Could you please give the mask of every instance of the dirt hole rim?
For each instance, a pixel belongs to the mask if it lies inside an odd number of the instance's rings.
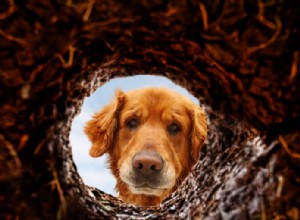
[[[73,86],[77,90],[79,86],[80,93],[78,97],[74,97],[75,92],[78,96],[78,91],[71,91],[70,95],[68,98],[68,105],[67,111],[71,112],[67,120],[66,125],[67,131],[61,133],[66,135],[59,135],[57,139],[62,145],[60,152],[59,152],[62,163],[62,168],[60,174],[60,179],[62,183],[64,193],[66,197],[71,196],[74,192],[79,191],[78,192],[87,191],[89,195],[91,193],[89,192],[97,190],[102,195],[108,197],[117,207],[118,205],[125,206],[131,206],[130,204],[124,203],[115,197],[105,193],[106,192],[101,192],[101,189],[97,189],[93,187],[90,187],[84,184],[81,177],[78,172],[75,164],[73,160],[72,147],[69,141],[70,132],[70,128],[72,124],[74,118],[80,111],[83,104],[84,99],[92,94],[97,89],[106,83],[113,79],[117,78],[140,75],[146,75],[143,73],[138,73],[124,74],[119,72],[115,73],[111,73],[105,74],[106,71],[110,73],[110,70],[104,69],[106,70],[100,69],[86,75],[81,80],[77,80]],[[197,97],[193,91],[193,87],[189,81],[183,77],[173,74],[165,72],[165,74],[159,73],[147,73],[147,75],[164,77],[172,81],[173,83],[178,85],[185,89],[192,95],[201,102],[201,98]],[[93,202],[97,203],[97,199]],[[143,210],[145,208],[138,207]],[[192,174],[190,173],[187,178]],[[160,203],[164,205],[164,202]]]
[[[98,189],[91,187],[85,185],[77,171],[72,156],[72,147],[69,142],[69,131],[74,117],[79,111],[83,103],[84,98],[92,93],[103,84],[114,78],[137,75],[141,73],[135,73],[127,75],[122,72],[114,72],[109,69],[104,70],[103,69],[89,73],[80,79],[82,80],[74,80],[74,89],[68,97],[68,106],[67,111],[71,112],[68,117],[65,128],[66,132],[61,132],[57,139],[60,147],[58,155],[62,162],[59,177],[62,184],[63,191],[69,208],[71,203],[72,208],[84,209],[83,213],[85,214],[89,213],[92,218],[97,218],[105,216],[113,216],[117,215],[122,216],[132,212],[136,216],[140,217],[144,216],[153,215],[157,217],[156,214],[161,212],[158,217],[165,216],[166,213],[171,216],[176,212],[173,207],[182,208],[185,194],[183,185],[187,182],[195,181],[195,179],[199,170],[199,160],[188,176],[177,191],[173,192],[173,194],[164,201],[157,207],[149,208],[136,207],[122,202],[115,197],[107,194]],[[167,73],[165,74],[148,74],[163,76],[186,89],[197,98],[205,110],[208,118],[209,118],[212,111],[206,104],[202,94],[198,94],[199,92],[191,81],[179,75]],[[184,209],[183,215],[191,212],[188,211],[196,208],[200,204],[187,201],[187,209]],[[81,197],[80,201],[74,201],[73,198],[77,198]],[[79,97],[76,88],[80,88]],[[172,199],[175,194],[176,199]],[[208,126],[210,123],[208,119]],[[78,210],[75,211],[77,214]]]

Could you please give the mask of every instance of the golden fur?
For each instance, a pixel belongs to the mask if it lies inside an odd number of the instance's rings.
[[[88,121],[85,128],[85,132],[92,143],[90,154],[93,157],[98,157],[108,152],[110,168],[117,181],[116,189],[119,193],[119,197],[125,202],[142,206],[150,206],[157,205],[172,192],[173,192],[186,176],[199,157],[199,152],[206,137],[207,129],[205,113],[200,107],[182,95],[174,91],[164,88],[144,88],[146,89],[135,90],[125,93],[121,91],[116,91],[115,99],[101,110],[93,116],[92,120]],[[144,150],[154,152],[160,155],[165,164],[155,180],[147,177],[143,186],[139,188],[135,186],[140,177],[133,171],[132,161],[135,154]],[[150,187],[151,184],[156,187]]]

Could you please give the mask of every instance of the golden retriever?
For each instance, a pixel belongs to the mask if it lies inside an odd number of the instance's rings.
[[[92,143],[90,154],[93,157],[98,157],[108,152],[110,169],[117,180],[116,188],[119,193],[119,197],[125,202],[141,206],[153,206],[158,204],[177,188],[177,187],[187,175],[192,167],[198,159],[200,149],[206,137],[207,132],[206,117],[204,111],[197,105],[181,94],[165,88],[146,88],[135,90],[125,93],[121,91],[116,91],[115,99],[100,111],[94,115],[92,119],[88,121],[84,130]]]

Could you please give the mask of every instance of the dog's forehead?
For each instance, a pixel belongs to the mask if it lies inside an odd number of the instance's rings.
[[[191,104],[189,100],[182,95],[173,91],[166,89],[154,89],[145,89],[137,90],[126,93],[126,99],[125,103],[124,110],[135,111],[150,111],[163,114],[165,113],[168,114],[174,113],[172,114],[182,115],[186,114],[188,109]]]
[[[147,104],[148,103],[152,105],[158,104],[162,104],[166,103],[167,104],[172,103],[176,103],[178,104],[183,103],[187,101],[187,98],[181,94],[177,92],[164,88],[144,88],[146,89],[141,89],[130,91],[126,93],[126,100],[127,102],[136,103],[143,103]]]

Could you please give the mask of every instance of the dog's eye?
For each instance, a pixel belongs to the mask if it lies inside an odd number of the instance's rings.
[[[177,123],[174,123],[170,124],[167,128],[167,129],[170,135],[176,135],[179,131],[180,133],[181,128],[180,127]]]
[[[133,129],[137,128],[139,124],[139,120],[135,118],[130,118],[132,119],[128,120],[126,124],[129,129]]]

